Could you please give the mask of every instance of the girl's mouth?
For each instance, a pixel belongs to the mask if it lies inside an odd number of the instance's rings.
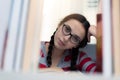
[[[59,39],[58,44],[61,46],[65,46],[64,42]]]

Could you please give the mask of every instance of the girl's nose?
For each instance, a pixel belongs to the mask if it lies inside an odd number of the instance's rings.
[[[69,41],[69,40],[71,36],[72,35],[66,35],[68,36],[64,36],[64,41]]]

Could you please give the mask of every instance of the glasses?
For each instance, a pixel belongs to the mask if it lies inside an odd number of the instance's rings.
[[[70,38],[69,38],[71,42],[75,44],[79,44],[81,42],[80,37],[75,34],[71,34],[72,31],[69,25],[65,24],[63,24],[62,31],[65,36],[71,35],[70,36]]]

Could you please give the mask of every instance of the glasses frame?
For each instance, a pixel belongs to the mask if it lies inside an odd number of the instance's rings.
[[[69,36],[70,34],[69,40],[70,38],[70,41],[74,44],[79,44],[81,41],[80,37],[79,37],[75,34],[70,33],[72,32],[72,30],[70,26],[66,24],[63,24],[62,29],[62,31],[65,36]],[[65,29],[65,27],[68,27],[70,30],[70,32],[67,32]],[[79,39],[75,41],[74,40],[76,39]],[[77,37],[78,38],[76,38],[76,37]]]

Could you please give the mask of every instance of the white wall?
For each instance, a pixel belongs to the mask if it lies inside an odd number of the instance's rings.
[[[58,23],[62,18],[68,14],[77,12],[78,13],[82,13],[81,9],[82,11],[82,5],[80,5],[80,3],[82,4],[82,0],[44,0],[43,13],[43,19],[42,24],[41,28],[42,26],[41,34],[40,36],[41,40],[50,40],[50,36],[52,35],[56,28]]]
[[[68,14],[73,13],[77,13],[84,14],[88,19],[92,25],[96,25],[96,11],[97,10],[86,7],[88,4],[87,2],[91,0],[44,0],[43,9],[43,14],[41,30],[40,36],[40,40],[47,41],[45,40],[49,41],[51,36],[55,30],[59,21],[65,16]],[[96,43],[96,39],[93,37],[91,42],[94,43]]]

